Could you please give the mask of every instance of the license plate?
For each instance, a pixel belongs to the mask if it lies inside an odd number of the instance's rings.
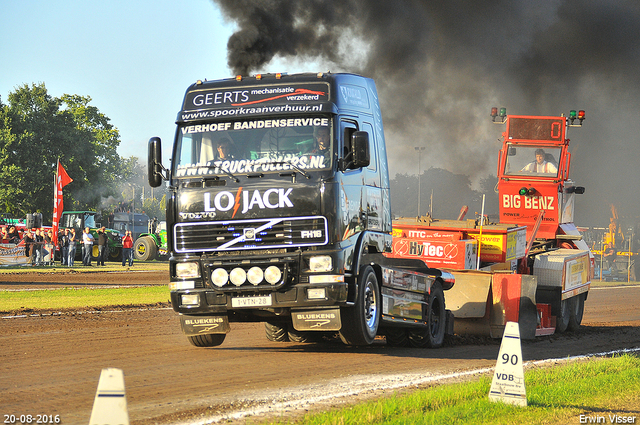
[[[260,296],[242,297],[232,298],[231,303],[233,307],[253,307],[272,306],[272,299],[270,294],[265,296]]]

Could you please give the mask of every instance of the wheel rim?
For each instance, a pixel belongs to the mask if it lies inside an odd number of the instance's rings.
[[[368,330],[375,330],[376,328],[377,311],[378,307],[376,291],[371,282],[368,281],[366,285],[364,294],[365,298],[364,307],[365,320]]]

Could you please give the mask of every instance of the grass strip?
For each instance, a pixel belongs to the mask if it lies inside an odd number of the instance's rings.
[[[579,421],[581,416],[595,420],[599,417],[606,418],[607,424],[614,415],[621,417],[638,417],[637,403],[640,398],[640,361],[636,356],[624,355],[611,358],[593,358],[556,367],[537,368],[525,371],[525,382],[529,407],[520,407],[488,401],[491,377],[483,377],[474,382],[439,386],[402,395],[397,395],[337,410],[320,413],[311,413],[294,420],[283,418],[270,424],[340,425],[363,424],[407,425],[412,424],[547,424],[587,423]]]
[[[68,288],[44,290],[22,291],[0,291],[0,312],[14,312],[23,310],[38,309],[51,310],[130,305],[143,305],[169,301],[169,290],[167,286],[160,286],[107,288]]]

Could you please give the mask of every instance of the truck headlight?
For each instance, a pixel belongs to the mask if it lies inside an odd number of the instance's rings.
[[[264,277],[264,273],[260,267],[256,267],[254,266],[249,269],[247,274],[247,278],[249,282],[253,285],[257,285],[261,283],[262,282]]]
[[[175,273],[177,278],[195,278],[200,277],[199,267],[197,262],[184,262],[182,263],[176,263],[175,269]]]
[[[330,256],[314,256],[309,258],[309,267],[311,272],[326,272],[332,270],[332,260]]]

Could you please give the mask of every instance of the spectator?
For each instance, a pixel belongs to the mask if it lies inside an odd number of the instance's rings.
[[[37,229],[36,227],[35,232],[35,265],[40,266],[42,263],[43,257],[44,233],[45,235],[44,229]]]
[[[64,231],[61,231],[58,240],[61,252],[61,265],[68,265],[69,245],[69,229],[64,229]]]
[[[68,253],[67,264],[69,267],[73,267],[75,258],[77,238],[75,229],[71,228],[69,232],[68,241]]]
[[[105,258],[107,254],[107,245],[108,235],[105,227],[101,227],[97,232],[98,236],[98,246],[99,252],[97,260],[97,266],[105,266]]]
[[[15,244],[19,243],[21,239],[17,230],[14,226],[10,226],[6,237],[9,243],[11,243]]]
[[[95,240],[94,236],[90,232],[90,228],[86,227],[82,236],[83,240],[83,247],[82,251],[83,255],[83,265],[87,266],[91,266],[91,254],[94,240]]]
[[[126,233],[122,241],[123,250],[122,259],[122,267],[128,262],[130,268],[133,264],[133,239],[130,231],[126,231]]]
[[[29,258],[27,263],[32,264],[33,262],[34,241],[35,242],[34,236],[30,230],[28,230],[24,233],[25,247],[25,256]]]

